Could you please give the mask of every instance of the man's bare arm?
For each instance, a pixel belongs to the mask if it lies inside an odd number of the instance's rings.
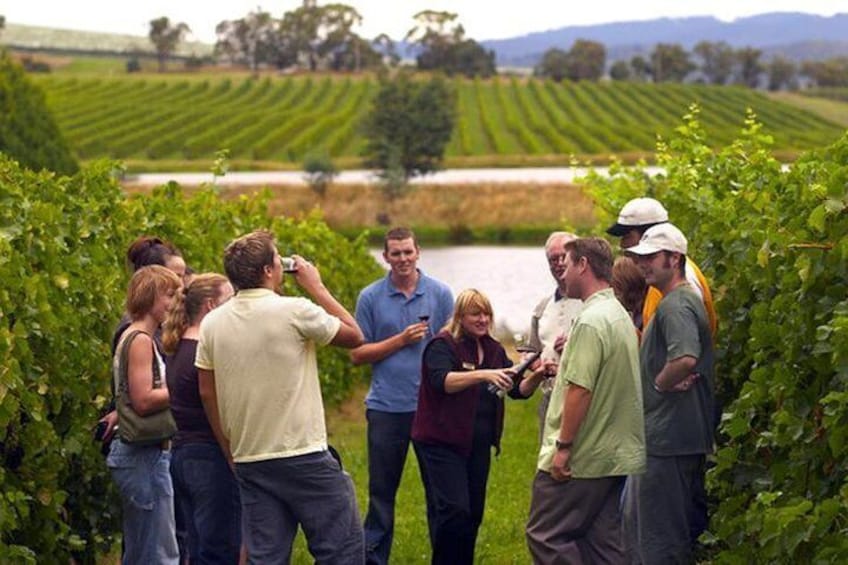
[[[570,460],[571,456],[571,444],[577,435],[591,404],[592,391],[569,382],[563,403],[563,413],[558,441],[565,443],[568,447],[557,449],[552,463],[551,472],[552,478],[559,481],[567,480],[571,478]]]
[[[381,341],[372,343],[366,343],[350,351],[350,358],[354,365],[358,365],[368,363],[375,363],[391,355],[402,348],[420,341],[426,336],[428,329],[428,324],[425,322],[418,322],[408,326],[401,332]]]
[[[690,376],[694,370],[697,364],[697,358],[687,355],[668,361],[655,379],[654,384],[657,390],[663,392],[670,391]]]
[[[215,375],[213,371],[198,369],[198,384],[199,392],[204,411],[209,422],[215,437],[232,467],[233,462],[228,438],[223,434],[218,407],[217,396],[215,385]]]
[[[364,337],[355,319],[348,311],[329,291],[324,285],[316,267],[298,255],[294,255],[296,268],[295,277],[297,284],[307,292],[314,301],[328,313],[340,319],[341,325],[339,330],[330,343],[336,346],[347,348],[354,348],[360,346],[364,341]]]

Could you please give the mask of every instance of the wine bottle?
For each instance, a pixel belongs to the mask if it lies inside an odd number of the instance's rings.
[[[524,372],[541,356],[542,351],[535,351],[529,355],[526,359],[515,366],[508,368],[504,369],[514,374],[513,379],[519,379]],[[497,395],[502,398],[505,393],[506,392],[492,383],[489,383],[487,388],[489,392]]]

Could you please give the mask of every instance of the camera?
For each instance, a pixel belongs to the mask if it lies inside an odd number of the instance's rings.
[[[93,441],[103,441],[106,432],[109,424],[105,421],[101,421],[96,424],[93,430]]]
[[[284,256],[280,258],[283,272],[292,273],[297,271],[296,263],[294,258],[290,256]]]

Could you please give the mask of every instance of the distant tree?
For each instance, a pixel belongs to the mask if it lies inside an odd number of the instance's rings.
[[[496,75],[495,55],[494,51],[486,49],[473,39],[464,39],[458,42],[447,45],[442,49],[432,49],[424,52],[417,57],[418,68],[422,70],[440,70],[449,76],[460,74],[470,78],[478,76],[485,78]]]
[[[371,43],[373,47],[381,56],[384,65],[388,67],[394,67],[400,62],[400,56],[397,52],[395,43],[386,33],[382,33],[373,39]]]
[[[604,72],[606,61],[606,49],[603,44],[595,41],[581,39],[577,39],[568,52],[568,78],[574,81],[583,80],[589,80],[596,81],[600,79]]]
[[[19,162],[21,166],[37,171],[45,169],[62,174],[71,174],[77,172],[78,165],[71,152],[45,101],[44,93],[28,77],[19,64],[15,62],[5,50],[0,50],[0,152]]]
[[[307,183],[313,191],[317,195],[322,199],[325,197],[327,189],[330,185],[338,172],[329,155],[326,151],[320,150],[308,153],[305,158],[303,166]]]
[[[632,70],[633,77],[638,80],[643,81],[647,80],[648,78],[652,76],[652,71],[650,63],[644,58],[642,56],[636,55],[630,59],[630,66]]]
[[[798,86],[797,75],[798,70],[796,64],[790,60],[782,57],[774,57],[767,65],[766,70],[768,77],[768,88],[771,92],[783,89],[795,90]]]
[[[125,67],[127,73],[131,73],[140,72],[142,69],[140,61],[137,56],[133,56],[127,60]]]
[[[738,68],[737,75],[737,82],[752,88],[756,88],[759,83],[759,79],[764,69],[760,61],[760,57],[763,51],[750,47],[740,48],[735,53]]]
[[[414,15],[415,25],[407,33],[404,39],[411,44],[417,45],[424,51],[442,47],[447,44],[457,43],[463,40],[465,34],[463,26],[455,21],[459,16],[455,13],[444,11],[424,10]]]
[[[824,87],[843,87],[848,86],[848,57],[839,57],[821,61],[804,61],[801,66],[801,73],[812,80],[817,86]]]
[[[362,45],[357,34],[353,33],[353,27],[361,23],[362,17],[356,9],[346,4],[336,3],[319,6],[315,0],[304,0],[303,4],[295,10],[285,12],[279,26],[280,58],[284,61],[294,61],[299,65],[313,71],[329,66],[337,52],[347,50],[352,53],[355,61],[354,68],[360,68],[355,49]]]
[[[534,69],[534,75],[542,77],[550,78],[558,82],[562,80],[568,76],[568,68],[569,60],[568,53],[562,49],[554,48],[549,48],[544,53],[540,62]]]
[[[670,44],[658,43],[655,47],[651,54],[651,62],[652,78],[655,83],[670,81],[671,82],[682,82],[690,72],[697,68],[690,60],[689,54],[680,44]]]
[[[618,60],[610,67],[610,79],[617,81],[625,81],[630,79],[631,75],[631,67],[625,60]]]
[[[354,35],[333,52],[328,64],[328,68],[334,71],[355,71],[371,69],[380,69],[383,65],[383,57],[381,53],[374,48],[372,43],[358,35]]]
[[[380,78],[380,86],[362,126],[367,141],[364,151],[367,166],[379,169],[384,177],[395,175],[399,169],[407,181],[414,176],[427,174],[439,169],[454,127],[456,111],[456,96],[448,82],[437,76],[424,80],[414,80],[404,71],[392,77],[384,73]]]
[[[486,49],[473,39],[466,38],[463,26],[456,22],[457,17],[456,13],[425,10],[415,15],[416,24],[407,34],[405,39],[410,45],[417,46],[419,53],[416,58],[418,68],[422,70],[440,70],[449,75],[460,74],[470,77],[478,76],[487,77],[496,74],[495,56],[494,51]]]
[[[150,21],[149,37],[155,48],[157,55],[159,72],[164,72],[167,59],[176,49],[177,45],[183,40],[186,34],[190,33],[190,28],[184,23],[180,23],[172,25],[167,17],[161,17]]]
[[[270,13],[259,10],[255,12],[250,12],[246,17],[235,20],[223,20],[216,27],[217,41],[215,45],[216,54],[225,56],[234,62],[247,65],[255,74],[261,65],[275,62],[278,49],[278,34],[277,29],[279,22],[272,17]]]
[[[725,84],[732,75],[734,63],[734,52],[732,47],[725,42],[716,42],[702,41],[695,45],[693,51],[701,60],[701,64],[700,69],[709,83],[718,85]]]

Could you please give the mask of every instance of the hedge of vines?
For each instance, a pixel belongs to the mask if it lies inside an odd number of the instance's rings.
[[[128,274],[123,263],[128,244],[140,234],[155,234],[175,242],[196,271],[220,270],[223,246],[234,237],[262,226],[273,229],[284,252],[296,251],[317,263],[326,283],[345,305],[352,308],[359,290],[382,272],[368,254],[363,239],[351,242],[330,230],[318,217],[301,220],[268,217],[265,197],[244,197],[236,201],[220,199],[211,188],[188,197],[174,184],[156,189],[151,195],[125,198],[114,177],[114,165],[103,162],[70,177],[28,170],[0,155],[0,325],[0,563],[36,562],[67,563],[70,557],[88,564],[113,546],[112,534],[119,531],[118,508],[104,461],[91,437],[91,429],[109,396],[109,338],[121,313]],[[325,400],[332,402],[344,397],[352,383],[364,374],[350,366],[346,353],[329,348],[318,355]]]
[[[711,149],[695,107],[669,141],[659,144],[659,163],[667,173],[651,179],[640,171],[618,170],[609,178],[594,176],[588,180],[605,226],[629,198],[644,195],[656,197],[668,207],[671,218],[690,238],[690,253],[712,281],[720,317],[717,376],[719,392],[724,404],[718,450],[707,478],[713,503],[710,530],[703,538],[715,563],[845,563],[848,557],[848,293],[848,134],[828,148],[808,153],[786,170],[771,155],[772,139],[764,134],[754,115],[750,113],[739,138],[721,151]]]

